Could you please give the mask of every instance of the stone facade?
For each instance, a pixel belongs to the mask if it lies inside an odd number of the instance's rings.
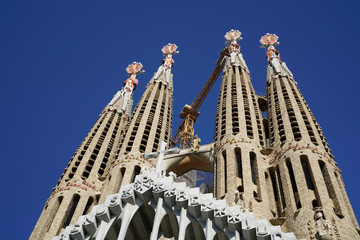
[[[232,30],[225,36],[229,44],[219,96],[215,125],[215,143],[200,146],[196,149],[183,149],[179,152],[165,156],[162,170],[153,171],[158,159],[150,154],[159,151],[161,141],[170,142],[172,132],[173,76],[171,71],[174,61],[171,54],[176,53],[177,46],[171,43],[163,48],[163,53],[167,56],[148,84],[134,111],[130,115],[132,99],[128,99],[126,111],[120,109],[123,100],[116,95],[100,116],[98,120],[76,152],[47,202],[30,239],[48,239],[56,235],[55,239],[197,239],[320,239],[360,239],[360,229],[346,192],[341,173],[335,162],[322,131],[300,91],[292,74],[276,48],[278,36],[266,34],[260,41],[267,49],[266,97],[257,95],[252,85],[250,73],[237,42],[241,39],[239,31]],[[201,194],[199,188],[191,188],[183,182],[174,182],[175,173],[182,174],[192,169],[214,172],[214,194]]]
[[[97,121],[74,154],[64,171],[49,198],[46,202],[44,208],[32,233],[29,239],[47,239],[62,232],[66,226],[73,223],[82,215],[88,213],[95,204],[99,203],[100,196],[103,190],[103,186],[109,172],[112,168],[112,160],[116,153],[117,146],[129,121],[129,117],[126,113],[131,112],[132,105],[132,101],[129,102],[126,111],[121,111],[121,108],[123,99],[116,94],[111,102],[104,108]]]

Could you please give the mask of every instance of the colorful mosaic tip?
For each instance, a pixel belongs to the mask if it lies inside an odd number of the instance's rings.
[[[243,34],[240,31],[236,30],[232,30],[234,29],[231,30],[225,34],[225,39],[229,41],[233,41],[242,40],[241,34]]]
[[[143,66],[140,62],[133,62],[132,64],[128,65],[128,68],[127,66],[126,70],[129,75],[135,74],[139,74],[145,72],[140,70],[144,67]]]
[[[173,54],[175,54],[179,52],[177,51],[176,51],[178,47],[176,46],[178,45],[174,44],[168,43],[168,45],[164,46],[161,51],[162,51],[164,55]]]
[[[278,41],[279,37],[277,35],[273,34],[271,34],[267,33],[267,34],[262,37],[261,36],[260,43],[263,45],[260,47],[267,47],[277,45],[280,43]]]

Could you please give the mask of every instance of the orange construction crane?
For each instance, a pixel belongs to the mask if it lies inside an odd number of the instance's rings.
[[[180,125],[171,143],[171,146],[175,146],[178,143],[180,143],[180,149],[190,148],[194,138],[194,130],[193,125],[197,119],[200,113],[198,111],[203,102],[214,84],[221,73],[225,64],[225,57],[227,50],[225,49],[220,52],[220,56],[216,63],[216,67],[207,81],[204,87],[196,99],[190,106],[186,104],[181,111],[180,116],[183,120]]]

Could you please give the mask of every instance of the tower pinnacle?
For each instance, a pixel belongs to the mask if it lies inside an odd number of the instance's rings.
[[[129,65],[126,69],[126,71],[130,77],[124,81],[124,86],[115,94],[113,98],[108,105],[109,109],[114,109],[126,116],[130,116],[132,107],[133,99],[132,100],[133,91],[135,90],[138,83],[138,79],[136,79],[136,76],[146,71],[142,70],[143,66],[141,63],[137,62],[133,62],[133,63]]]
[[[293,75],[291,72],[288,68],[285,62],[282,61],[280,57],[280,53],[274,46],[281,44],[278,41],[279,37],[276,35],[267,33],[267,34],[263,36],[260,40],[261,46],[263,48],[267,48],[267,50],[266,57],[268,61],[267,78],[267,83],[268,83],[279,75],[288,76],[293,79]]]
[[[265,207],[263,196],[266,191],[264,176],[260,174],[264,167],[261,161],[261,150],[265,144],[264,134],[263,121],[256,95],[250,79],[250,74],[240,51],[240,47],[236,41],[241,39],[241,33],[236,30],[232,30],[225,34],[225,39],[229,42],[228,51],[230,56],[226,56],[226,65],[220,88],[215,127],[215,147],[216,160],[214,161],[215,195],[217,198],[226,199],[229,203],[234,204],[236,196],[242,200],[236,200],[236,204],[249,209],[261,209]],[[262,211],[257,211],[256,214],[262,215]]]
[[[228,51],[231,58],[227,58],[226,66],[229,68],[229,67],[234,66],[241,66],[245,71],[249,73],[246,63],[240,51],[241,51],[241,47],[240,46],[237,42],[238,40],[242,40],[241,34],[242,34],[240,31],[231,29],[233,30],[231,30],[225,34],[225,39],[230,43],[228,47]]]
[[[179,51],[177,51],[177,45],[175,44],[168,43],[168,45],[164,46],[161,51],[162,51],[164,56],[167,56],[162,60],[161,64],[153,78],[155,82],[158,82],[159,77],[163,74],[165,75],[165,82],[163,82],[164,85],[168,85],[170,82],[170,78],[172,67],[174,63],[174,59],[173,61],[172,55],[179,53]]]

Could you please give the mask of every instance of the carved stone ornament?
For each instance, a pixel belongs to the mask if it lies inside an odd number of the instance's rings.
[[[331,232],[332,227],[330,221],[325,220],[323,214],[321,210],[317,210],[315,213],[316,225],[317,233],[319,237],[319,239],[324,240],[331,240],[333,239],[332,234],[332,230]]]
[[[147,208],[152,208],[156,213],[160,213],[165,209],[161,202],[166,203],[166,212],[170,211],[175,214],[181,211],[183,218],[175,218],[178,226],[183,226],[185,220],[185,226],[180,228],[178,234],[173,237],[177,239],[184,239],[186,229],[186,225],[191,224],[190,216],[198,221],[210,224],[202,224],[199,231],[207,232],[214,236],[220,228],[227,235],[228,239],[235,239],[234,236],[239,234],[244,240],[263,239],[274,239],[291,240],[296,239],[292,233],[282,233],[280,227],[270,227],[265,219],[256,222],[253,213],[244,213],[239,206],[228,206],[225,200],[216,200],[211,193],[206,194],[202,194],[198,188],[189,188],[185,182],[173,182],[173,178],[155,174],[154,172],[136,175],[135,184],[122,186],[119,193],[107,197],[104,204],[95,205],[90,213],[82,216],[72,226],[68,226],[60,236],[53,237],[52,240],[91,239],[105,239],[104,236],[112,236],[118,230],[117,239],[124,239],[121,229],[127,229],[130,222],[135,219],[133,216],[139,216],[135,213],[140,209],[143,204],[147,204]],[[156,233],[149,239],[158,239],[158,234],[162,218],[157,218],[155,213],[152,232]],[[157,190],[165,191],[164,195],[157,193],[156,187],[161,188]]]
[[[231,29],[230,31],[226,33],[224,37],[225,37],[226,40],[231,41],[235,41],[242,40],[241,34],[242,34],[241,32],[237,30]]]
[[[239,207],[235,207],[233,206],[231,207],[227,207],[227,213],[228,219],[227,219],[229,223],[236,223],[241,221],[241,211]]]
[[[121,193],[121,197],[123,198],[127,198],[133,196],[133,189],[134,189],[131,183],[130,185],[126,186],[124,186],[120,193]]]
[[[178,48],[176,44],[174,44],[168,43],[167,45],[163,47],[161,51],[162,51],[164,55],[175,54],[180,53],[177,51],[177,47]]]
[[[144,67],[143,66],[140,62],[133,62],[132,64],[128,65],[128,68],[127,66],[126,70],[129,75],[135,75],[145,72],[144,70],[140,70]]]
[[[262,37],[261,36],[260,42],[262,45],[261,47],[265,48],[266,47],[272,46],[279,45],[278,39],[280,38],[277,35],[273,34],[271,34],[267,33],[267,34]]]
[[[150,174],[142,174],[144,175],[140,175],[136,176],[136,178],[134,184],[134,189],[137,191],[142,193],[152,188],[154,183],[153,179],[151,178]]]
[[[221,217],[226,216],[226,213],[227,205],[225,200],[217,200],[215,201],[214,202],[214,216],[217,217]]]

